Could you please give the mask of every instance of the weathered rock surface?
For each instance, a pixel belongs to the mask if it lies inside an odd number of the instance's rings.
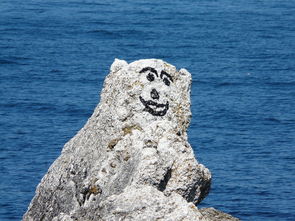
[[[220,211],[213,208],[203,208],[199,210],[203,216],[207,218],[208,220],[213,221],[239,221],[239,219],[234,217],[230,215]]]
[[[136,61],[130,64],[116,59],[110,68],[110,74],[106,77],[101,95],[101,101],[84,127],[65,145],[59,158],[53,163],[37,188],[36,194],[22,220],[152,220],[208,220],[195,206],[207,195],[210,187],[211,177],[209,170],[197,162],[191,147],[187,140],[187,129],[191,118],[190,105],[190,95],[191,75],[184,69],[178,70],[173,66],[161,60],[152,59]]]

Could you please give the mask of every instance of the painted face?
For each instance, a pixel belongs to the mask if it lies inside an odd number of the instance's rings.
[[[169,108],[169,102],[167,101],[163,103],[159,103],[160,98],[160,94],[158,90],[156,88],[152,88],[149,93],[150,93],[150,97],[149,99],[145,99],[141,96],[139,96],[139,98],[141,102],[144,106],[144,111],[146,111],[154,116],[164,116],[167,112]],[[152,83],[153,82],[157,79],[160,79],[163,84],[168,88],[173,81],[172,77],[168,73],[163,70],[162,70],[160,74],[158,74],[157,70],[151,67],[145,67],[139,72],[146,75],[146,79]]]

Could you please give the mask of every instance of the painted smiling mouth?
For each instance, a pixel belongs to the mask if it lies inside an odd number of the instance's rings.
[[[144,100],[140,95],[139,97],[140,101],[141,101],[145,108],[144,107],[144,111],[146,111],[155,116],[164,116],[167,112],[169,108],[169,103],[167,100],[166,104],[160,104],[151,100]]]

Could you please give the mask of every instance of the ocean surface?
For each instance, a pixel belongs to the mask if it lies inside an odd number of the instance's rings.
[[[0,221],[20,220],[34,194],[35,188],[54,160],[58,157],[63,146],[85,123],[98,103],[103,81],[115,57],[131,62],[143,58],[161,58],[179,68],[187,68],[192,74],[192,122],[188,133],[198,161],[207,166],[213,174],[212,191],[198,207],[213,207],[231,214],[243,220],[295,220],[295,0],[200,0],[164,1],[62,0],[0,0]]]

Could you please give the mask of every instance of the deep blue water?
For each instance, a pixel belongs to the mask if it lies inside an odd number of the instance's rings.
[[[129,62],[143,58],[158,58],[163,59],[179,68],[187,68],[193,75],[192,96],[192,107],[193,115],[189,136],[199,161],[207,166],[213,174],[213,186],[209,195],[199,207],[214,207],[234,215],[243,220],[295,220],[295,24],[295,0],[230,0],[134,1],[54,0],[50,1],[34,0],[0,0],[0,185],[0,220],[20,220],[34,194],[35,188],[53,161],[58,157],[63,146],[85,123],[98,102],[103,80],[114,58],[124,59]]]

